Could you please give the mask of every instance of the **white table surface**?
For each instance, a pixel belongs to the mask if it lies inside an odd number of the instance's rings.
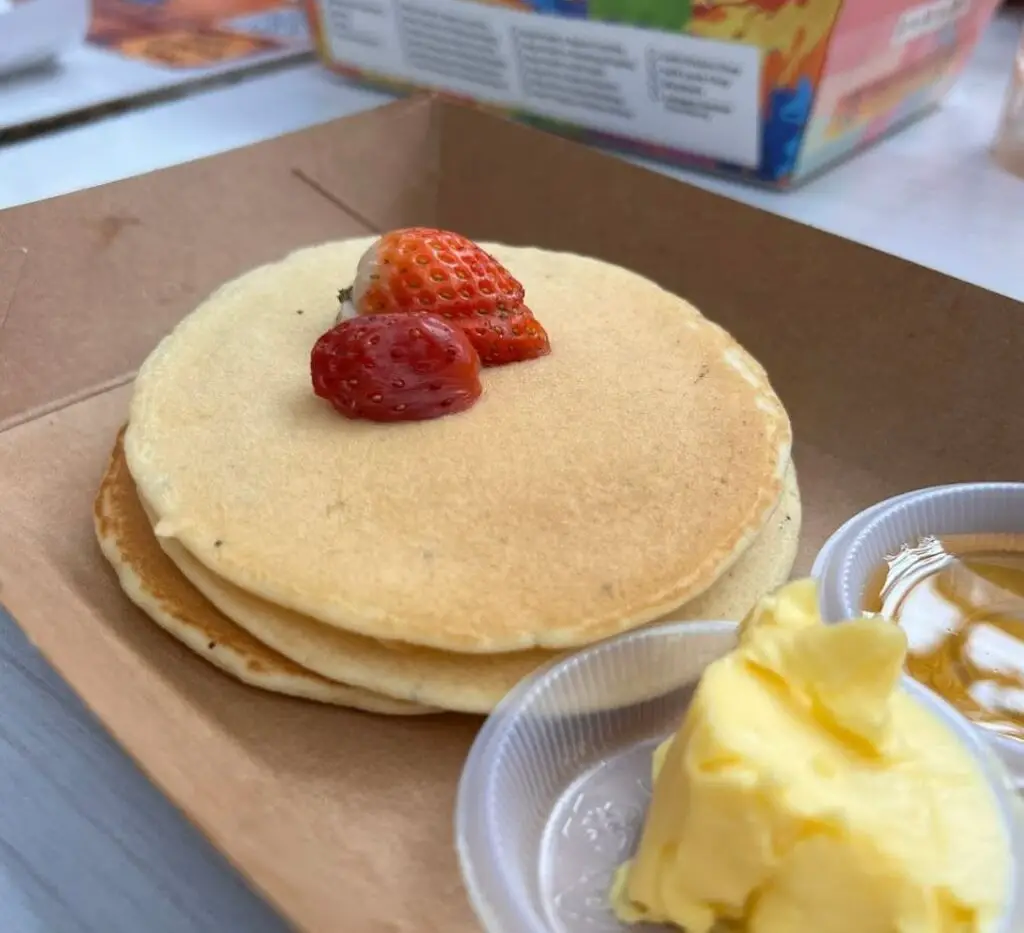
[[[13,622],[0,612],[0,932],[5,933],[279,933],[287,928],[143,776],[28,643]],[[1019,32],[1019,19],[1002,16],[986,36],[969,69],[937,113],[796,192],[772,193],[679,171],[661,169],[687,181],[909,259],[1024,301],[1024,181],[997,170],[987,157]],[[228,150],[385,103],[388,96],[352,87],[315,66],[307,65],[0,148],[0,207],[29,202]]]

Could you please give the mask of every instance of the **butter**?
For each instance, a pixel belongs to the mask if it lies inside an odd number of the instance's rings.
[[[993,797],[974,761],[951,732],[899,686],[907,638],[897,626],[880,618],[865,618],[834,626],[822,625],[813,580],[792,583],[761,602],[742,624],[736,649],[707,668],[678,733],[660,746],[653,757],[654,792],[636,857],[618,871],[610,898],[621,921],[673,923],[692,933],[706,933],[722,920],[747,933],[987,933],[995,928],[1007,900],[1010,865],[1009,842]]]

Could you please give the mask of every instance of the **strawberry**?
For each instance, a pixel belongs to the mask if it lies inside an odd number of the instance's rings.
[[[463,330],[434,315],[420,312],[361,316],[341,322],[319,338],[311,353],[311,376],[315,395],[330,402],[344,417],[382,422],[425,420],[467,410],[482,394],[479,357]]]
[[[550,352],[549,338],[543,328],[525,306],[518,311],[462,325],[485,366],[494,366],[539,357]]]
[[[543,356],[551,350],[547,334],[524,303],[524,288],[499,262],[467,238],[454,233],[428,228],[409,228],[386,233],[371,246],[359,261],[353,286],[338,293],[343,305],[339,320],[353,310],[359,315],[426,310],[464,328],[485,365],[494,365]]]

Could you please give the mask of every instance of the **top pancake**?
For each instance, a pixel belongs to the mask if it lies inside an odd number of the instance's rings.
[[[337,314],[337,289],[349,283],[369,238],[307,248],[226,284],[165,338],[138,374],[125,443],[127,459],[142,498],[157,517],[157,535],[175,539],[212,571],[253,594],[331,625],[366,635],[463,652],[487,652],[580,645],[656,618],[707,589],[752,542],[779,501],[792,440],[788,418],[761,368],[731,337],[686,302],[625,269],[580,256],[485,244],[526,287],[526,300],[552,338],[550,357],[483,371],[484,395],[470,411],[427,422],[384,425],[346,420],[311,392],[309,351]]]

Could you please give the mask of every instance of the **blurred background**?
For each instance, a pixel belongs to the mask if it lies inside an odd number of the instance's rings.
[[[325,88],[329,68],[337,86],[361,84],[399,93],[422,87],[493,106],[543,126],[659,161],[780,188],[791,188],[916,120],[941,103],[968,66],[991,81],[971,86],[975,108],[991,116],[1007,100],[1003,121],[991,127],[999,164],[1017,171],[1013,48],[1020,24],[1019,4],[987,0],[406,0],[0,0],[0,140],[8,142],[134,108],[309,65],[319,58]]]
[[[438,91],[611,151],[682,180],[915,261],[1016,298],[1024,297],[1016,267],[1023,258],[1024,84],[1020,43],[1024,7],[992,0],[305,0],[0,0],[0,207],[25,203],[222,152],[371,108],[417,88]]]
[[[598,146],[675,177],[1022,299],[1024,290],[1015,271],[1024,254],[1019,227],[1024,211],[1024,61],[1020,44],[1024,5],[996,0],[136,0],[0,0],[0,207],[25,203],[218,153],[381,105],[412,90],[432,90]]]

